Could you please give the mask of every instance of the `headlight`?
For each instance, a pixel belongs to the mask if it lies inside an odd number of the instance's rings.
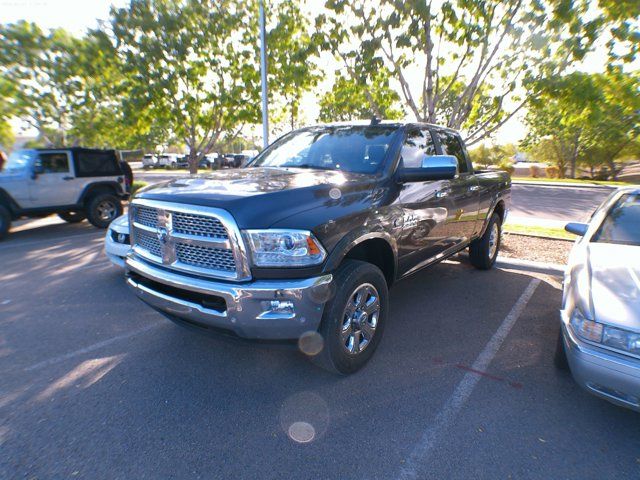
[[[627,351],[634,354],[640,354],[640,334],[635,333],[612,327],[606,326],[604,328],[604,333],[602,343],[608,346],[618,349]]]
[[[575,308],[572,316],[570,322],[573,331],[582,339],[600,343],[602,338],[603,325],[587,319],[583,315],[578,308]]]
[[[248,230],[243,232],[250,249],[254,267],[302,267],[316,265],[322,263],[326,257],[326,251],[310,231],[299,230]]]
[[[609,326],[586,319],[579,309],[575,308],[570,321],[571,328],[581,339],[601,344],[609,347],[636,355],[640,355],[640,334]]]

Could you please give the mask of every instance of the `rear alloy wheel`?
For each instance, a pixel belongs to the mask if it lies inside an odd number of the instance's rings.
[[[469,256],[471,264],[478,269],[485,270],[491,269],[497,257],[501,243],[501,221],[499,216],[494,213],[491,217],[484,233],[482,237],[471,242],[469,249]]]
[[[87,211],[87,218],[91,224],[98,228],[107,228],[112,221],[122,214],[122,206],[120,200],[114,195],[104,193],[106,194],[98,194],[89,201]]]
[[[0,240],[4,239],[8,234],[11,224],[11,215],[8,209],[0,204]]]
[[[326,303],[319,332],[323,339],[323,349],[316,355],[310,357],[312,361],[326,370],[344,375],[353,373],[363,367],[373,354],[382,337],[388,308],[388,289],[385,277],[379,268],[369,263],[355,260],[346,260],[337,270],[334,277],[335,296]]]
[[[69,223],[77,223],[81,222],[86,219],[86,215],[82,212],[77,211],[73,211],[71,212],[67,212],[59,213],[58,216],[65,221]]]

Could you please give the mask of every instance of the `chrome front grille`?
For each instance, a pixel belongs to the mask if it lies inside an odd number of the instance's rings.
[[[194,245],[182,244],[178,243],[176,246],[176,255],[178,260],[183,263],[209,269],[228,271],[232,272],[235,271],[235,263],[233,253],[229,250],[215,248],[211,248]]]
[[[245,280],[251,277],[247,258],[240,234],[232,217],[225,211],[212,208],[137,199],[132,202],[130,216],[132,245],[135,253],[149,261],[172,269],[209,277],[236,280]]]
[[[201,215],[197,215],[184,213],[175,213],[173,216],[173,229],[175,232],[187,235],[226,239],[228,238],[228,234],[222,223],[218,219]]]

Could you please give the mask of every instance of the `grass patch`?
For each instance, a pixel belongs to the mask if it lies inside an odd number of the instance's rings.
[[[138,190],[148,185],[148,183],[143,181],[134,181],[131,187],[131,197],[133,197]]]
[[[598,185],[619,186],[623,186],[638,185],[638,184],[629,182],[619,181],[605,181],[585,179],[576,179],[566,178],[562,179],[556,178],[539,178],[520,176],[512,176],[512,180],[520,181],[524,181],[550,183],[568,183],[588,185]]]
[[[553,238],[558,239],[575,240],[577,237],[561,228],[551,227],[546,227],[506,223],[503,227],[503,231],[507,233]]]

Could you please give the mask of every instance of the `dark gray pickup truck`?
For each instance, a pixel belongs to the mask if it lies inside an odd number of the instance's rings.
[[[454,131],[430,124],[374,122],[364,124],[354,123],[317,126],[293,131],[274,142],[245,168],[177,179],[145,188],[133,200],[130,210],[132,252],[126,260],[128,284],[142,300],[178,324],[252,340],[293,341],[316,363],[343,375],[358,370],[374,353],[389,319],[389,287],[404,277],[468,248],[470,262],[479,269],[491,269],[500,248],[501,227],[510,201],[510,177],[503,172],[475,172],[460,136]]]

